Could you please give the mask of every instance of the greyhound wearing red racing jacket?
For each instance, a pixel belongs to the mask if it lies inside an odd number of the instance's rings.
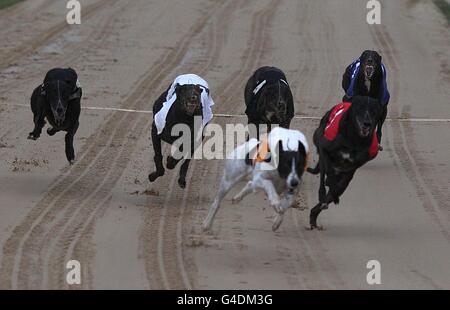
[[[345,192],[357,169],[376,157],[378,153],[378,138],[376,130],[382,115],[382,108],[377,100],[369,97],[356,96],[349,102],[344,102],[335,106],[325,114],[314,134],[313,140],[319,156],[319,161],[314,169],[308,168],[308,172],[315,174],[320,174],[319,203],[311,210],[310,217],[311,229],[322,229],[317,224],[317,218],[322,210],[327,209],[330,203],[339,204],[340,196]],[[325,186],[329,188],[328,193]]]

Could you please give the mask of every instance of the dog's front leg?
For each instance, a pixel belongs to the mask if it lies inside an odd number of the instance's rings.
[[[34,127],[33,131],[29,133],[28,139],[32,140],[36,140],[40,137],[42,130],[46,123],[45,121],[45,117],[43,109],[34,114],[33,121],[35,126]]]
[[[278,194],[272,182],[266,179],[260,179],[260,178],[254,181],[254,187],[262,189],[266,194],[269,200],[272,207],[274,208],[275,212],[279,213],[280,211],[280,199]]]
[[[328,194],[327,201],[329,203],[333,202],[336,204],[340,203],[339,202],[339,198],[345,191],[349,184],[353,178],[354,174],[354,171],[346,173],[341,174],[336,181],[336,182],[335,186],[331,187],[330,186],[330,190]]]
[[[325,150],[320,149],[319,152],[320,177],[319,199],[319,203],[311,210],[310,215],[310,226],[312,230],[316,228],[321,229],[317,224],[317,219],[321,211],[328,208],[327,196],[325,184],[325,179],[327,176],[328,169],[331,169],[329,164],[328,159],[324,151]]]
[[[189,166],[191,159],[185,159],[182,165],[181,165],[179,178],[178,181],[179,186],[183,189],[186,187],[186,177]]]
[[[65,149],[66,157],[70,164],[71,165],[73,165],[75,158],[75,153],[73,143],[74,135],[75,135],[77,131],[79,126],[79,122],[75,121],[74,125],[72,127],[67,133],[65,137]]]
[[[379,150],[382,151],[383,151],[383,147],[381,146],[382,132],[382,128],[385,121],[388,113],[387,104],[382,107],[382,115],[379,121],[377,128],[377,134],[379,145]]]
[[[286,210],[290,208],[294,202],[295,198],[298,194],[298,190],[297,190],[293,192],[286,192],[283,197],[280,203],[280,212],[276,214],[273,224],[272,229],[274,232],[279,229],[279,228],[283,221]]]
[[[325,180],[327,172],[327,167],[328,169],[326,154],[325,156],[324,151],[320,150],[319,163],[320,168],[319,197],[319,201],[323,204],[326,200],[326,193]]]
[[[151,132],[153,148],[155,153],[154,158],[154,162],[156,167],[156,171],[148,175],[150,182],[154,182],[157,178],[163,176],[165,172],[165,170],[162,163],[162,154],[161,143],[161,139],[158,135],[156,126],[153,123],[152,128],[152,132]]]

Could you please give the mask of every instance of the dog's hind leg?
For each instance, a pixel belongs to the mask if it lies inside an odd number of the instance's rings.
[[[308,172],[312,174],[315,175],[319,174],[320,170],[320,162],[321,161],[317,162],[316,166],[313,168],[308,167],[307,169],[307,173]]]
[[[210,207],[209,212],[207,217],[204,221],[202,225],[203,231],[207,231],[211,228],[214,218],[218,211],[221,202],[233,186],[245,178],[251,173],[252,169],[246,165],[244,160],[229,160],[226,165],[223,176],[220,183],[219,189],[214,201]]]
[[[152,173],[148,176],[150,182],[154,182],[157,178],[163,176],[165,172],[165,170],[162,163],[162,157],[161,140],[159,136],[158,135],[156,126],[153,123],[152,128],[152,132],[151,132],[153,148],[155,153],[154,158],[154,162],[156,167],[156,171]]]
[[[173,170],[182,159],[175,159],[173,156],[169,155],[168,157],[167,155],[166,165],[167,169],[172,170]]]
[[[320,230],[324,228],[322,227],[317,225],[317,219],[320,213],[324,210],[328,208],[328,204],[326,203],[319,203],[311,210],[310,215],[310,228],[311,230],[318,229]]]
[[[75,158],[75,153],[73,145],[74,134],[75,135],[77,131],[79,126],[79,122],[77,121],[76,121],[73,126],[67,133],[65,137],[65,151],[67,159],[71,166],[74,162]]]
[[[335,185],[330,187],[330,190],[327,196],[327,203],[335,202],[333,203],[338,204],[339,204],[339,197],[344,193],[354,176],[355,171],[351,171],[353,172],[341,173],[337,178],[336,183]]]
[[[234,203],[232,204],[236,204],[242,201],[242,199],[253,191],[253,185],[252,181],[249,181],[243,189],[234,197],[233,198],[232,202]]]
[[[54,136],[59,130],[56,129],[52,127],[47,129],[47,134],[50,136]]]
[[[217,194],[214,201],[210,207],[207,217],[204,221],[202,225],[203,232],[204,231],[208,231],[211,227],[216,214],[217,214],[218,210],[219,210],[220,204],[223,199],[229,191],[237,182],[232,182],[234,181],[227,180],[226,176],[224,176],[221,181],[218,193]]]

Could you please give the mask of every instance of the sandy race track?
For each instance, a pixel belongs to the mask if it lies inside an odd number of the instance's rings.
[[[383,1],[382,25],[371,26],[366,23],[366,2],[358,0],[222,0],[82,0],[82,25],[69,26],[65,21],[65,1],[34,0],[23,2],[0,12],[0,289],[406,289],[450,289],[450,123],[444,120],[450,119],[450,35],[446,21],[431,1],[417,0]],[[216,193],[223,165],[219,160],[199,160],[191,163],[187,188],[182,191],[177,184],[178,170],[168,172],[154,184],[149,183],[147,176],[153,166],[150,137],[151,115],[107,110],[83,110],[75,143],[77,163],[69,168],[64,155],[64,135],[60,133],[51,138],[44,133],[37,142],[25,139],[33,127],[28,98],[49,68],[71,66],[78,71],[84,94],[82,106],[150,110],[153,102],[178,74],[190,72],[201,75],[209,82],[216,105],[214,112],[238,115],[234,118],[215,118],[214,122],[222,125],[244,121],[243,89],[248,78],[259,65],[276,65],[285,71],[294,92],[297,116],[320,116],[342,98],[341,77],[346,66],[365,49],[375,49],[381,53],[389,71],[389,83],[392,95],[384,142],[385,151],[359,171],[338,206],[331,206],[319,219],[326,231],[307,231],[309,210],[290,209],[279,232],[271,232],[272,211],[262,194],[248,196],[240,205],[231,205],[232,191],[223,204],[210,234],[201,233],[201,224]],[[300,200],[305,208],[311,208],[317,201],[318,178],[306,174],[302,187]],[[78,259],[82,268],[82,284],[69,286],[66,281],[66,262]],[[366,281],[366,263],[377,259],[381,264],[381,285],[369,286]],[[317,121],[296,118],[292,127],[303,131],[310,140]],[[440,119],[436,121],[399,122],[399,118]]]

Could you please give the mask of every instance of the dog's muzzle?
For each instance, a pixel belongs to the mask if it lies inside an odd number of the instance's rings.
[[[201,109],[198,104],[197,102],[193,103],[189,102],[185,104],[185,109],[186,113],[190,116],[199,115],[201,114]]]
[[[361,138],[362,137],[368,137],[370,133],[371,128],[371,124],[370,123],[362,122],[358,121],[358,125]]]
[[[57,110],[52,109],[54,119],[57,126],[62,126],[65,120],[65,113],[64,109],[58,109],[60,108],[56,109]]]
[[[298,178],[294,178],[288,181],[288,192],[291,194],[293,194],[298,187],[300,186],[301,180],[298,179]]]

